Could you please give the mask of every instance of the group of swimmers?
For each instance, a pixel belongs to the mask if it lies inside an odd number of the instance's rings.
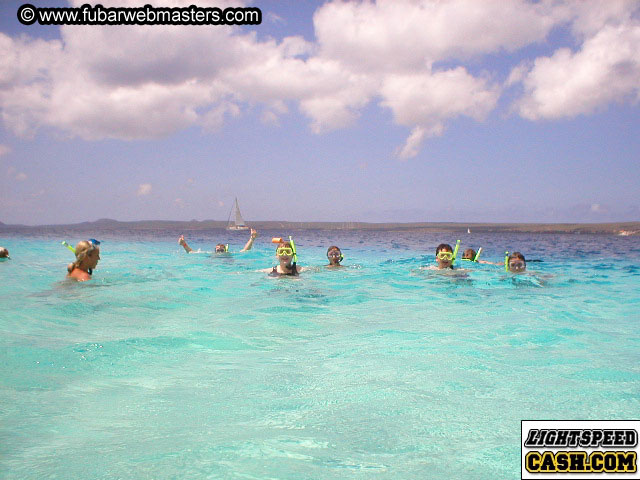
[[[68,273],[67,277],[79,281],[89,280],[100,259],[99,241],[91,239],[77,243],[75,248],[65,242],[61,242],[75,254],[76,260],[67,266]],[[278,237],[272,239],[272,243],[277,244],[276,253],[278,264],[268,269],[260,270],[274,277],[287,276],[296,276],[301,272],[310,268],[297,265],[297,254],[295,244],[291,236],[288,241]],[[440,244],[436,249],[436,266],[426,268],[440,270],[454,269],[460,243],[458,239],[454,250],[449,244]],[[506,251],[504,263],[505,271],[513,273],[523,273],[526,269],[526,261],[524,255],[518,251],[510,254]],[[344,259],[341,249],[337,245],[332,245],[327,249],[328,268],[340,268]],[[462,261],[496,265],[504,265],[501,263],[496,263],[478,259],[482,251],[481,247],[477,252],[470,248],[465,250],[462,256]],[[255,229],[251,229],[250,237],[241,252],[250,251],[258,234]],[[187,253],[212,253],[193,250],[187,243],[182,234],[177,241]],[[230,254],[228,245],[217,244],[215,248],[215,254]],[[0,248],[0,255],[4,251],[8,257],[7,249]]]
[[[440,244],[436,249],[436,257],[437,269],[453,269],[460,243],[459,239],[454,250],[449,244]],[[526,261],[524,255],[519,252],[506,252],[504,263],[505,270],[512,273],[523,273],[526,269]],[[481,247],[477,252],[473,248],[468,248],[463,252],[462,260],[478,263],[502,266],[504,264],[491,262],[479,259],[482,249]]]

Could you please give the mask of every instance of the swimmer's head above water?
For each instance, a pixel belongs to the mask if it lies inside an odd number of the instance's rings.
[[[228,245],[226,245],[224,244],[220,243],[216,245],[215,249],[215,253],[227,253],[228,251]]]
[[[514,252],[507,256],[506,255],[505,266],[506,270],[512,273],[523,273],[526,269],[526,262],[525,258],[523,254],[519,252]]]
[[[469,260],[473,261],[474,260],[476,255],[476,251],[470,247],[463,252],[463,260]]]
[[[9,253],[8,249],[4,248],[5,247],[0,247],[0,258],[9,258]]]
[[[294,257],[294,250],[291,242],[280,239],[280,242],[278,242],[276,250],[276,256],[281,264],[288,266],[290,266],[292,261]]]
[[[438,265],[438,269],[442,269],[453,268],[453,264],[454,258],[453,248],[448,244],[441,243],[436,249],[436,261]]]
[[[89,280],[100,259],[100,250],[98,246],[99,242],[92,240],[88,241],[80,241],[75,248],[75,252],[76,260],[67,266],[68,276],[81,281]]]
[[[339,247],[334,245],[329,247],[327,251],[327,257],[329,261],[329,266],[340,266],[340,262],[343,261],[344,257]]]

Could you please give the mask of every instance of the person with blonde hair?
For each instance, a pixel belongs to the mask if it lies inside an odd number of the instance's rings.
[[[90,280],[94,269],[100,259],[98,242],[94,240],[89,240],[85,241],[80,241],[75,248],[75,252],[76,260],[67,266],[68,273],[67,277],[72,278],[78,281],[85,281]]]

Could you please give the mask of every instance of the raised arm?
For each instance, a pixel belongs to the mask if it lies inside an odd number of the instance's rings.
[[[182,234],[179,238],[178,243],[183,246],[183,247],[187,253],[191,253],[193,251],[191,247],[189,246],[185,240],[183,235]]]
[[[240,251],[243,252],[251,250],[254,241],[258,234],[256,230],[251,228],[251,232],[250,237],[243,249]]]

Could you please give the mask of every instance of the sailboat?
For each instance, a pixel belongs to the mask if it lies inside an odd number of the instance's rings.
[[[248,230],[250,227],[246,226],[242,217],[238,204],[237,198],[236,196],[234,205],[231,210],[228,219],[227,230]],[[232,214],[234,214],[234,219],[235,220],[231,221]]]

